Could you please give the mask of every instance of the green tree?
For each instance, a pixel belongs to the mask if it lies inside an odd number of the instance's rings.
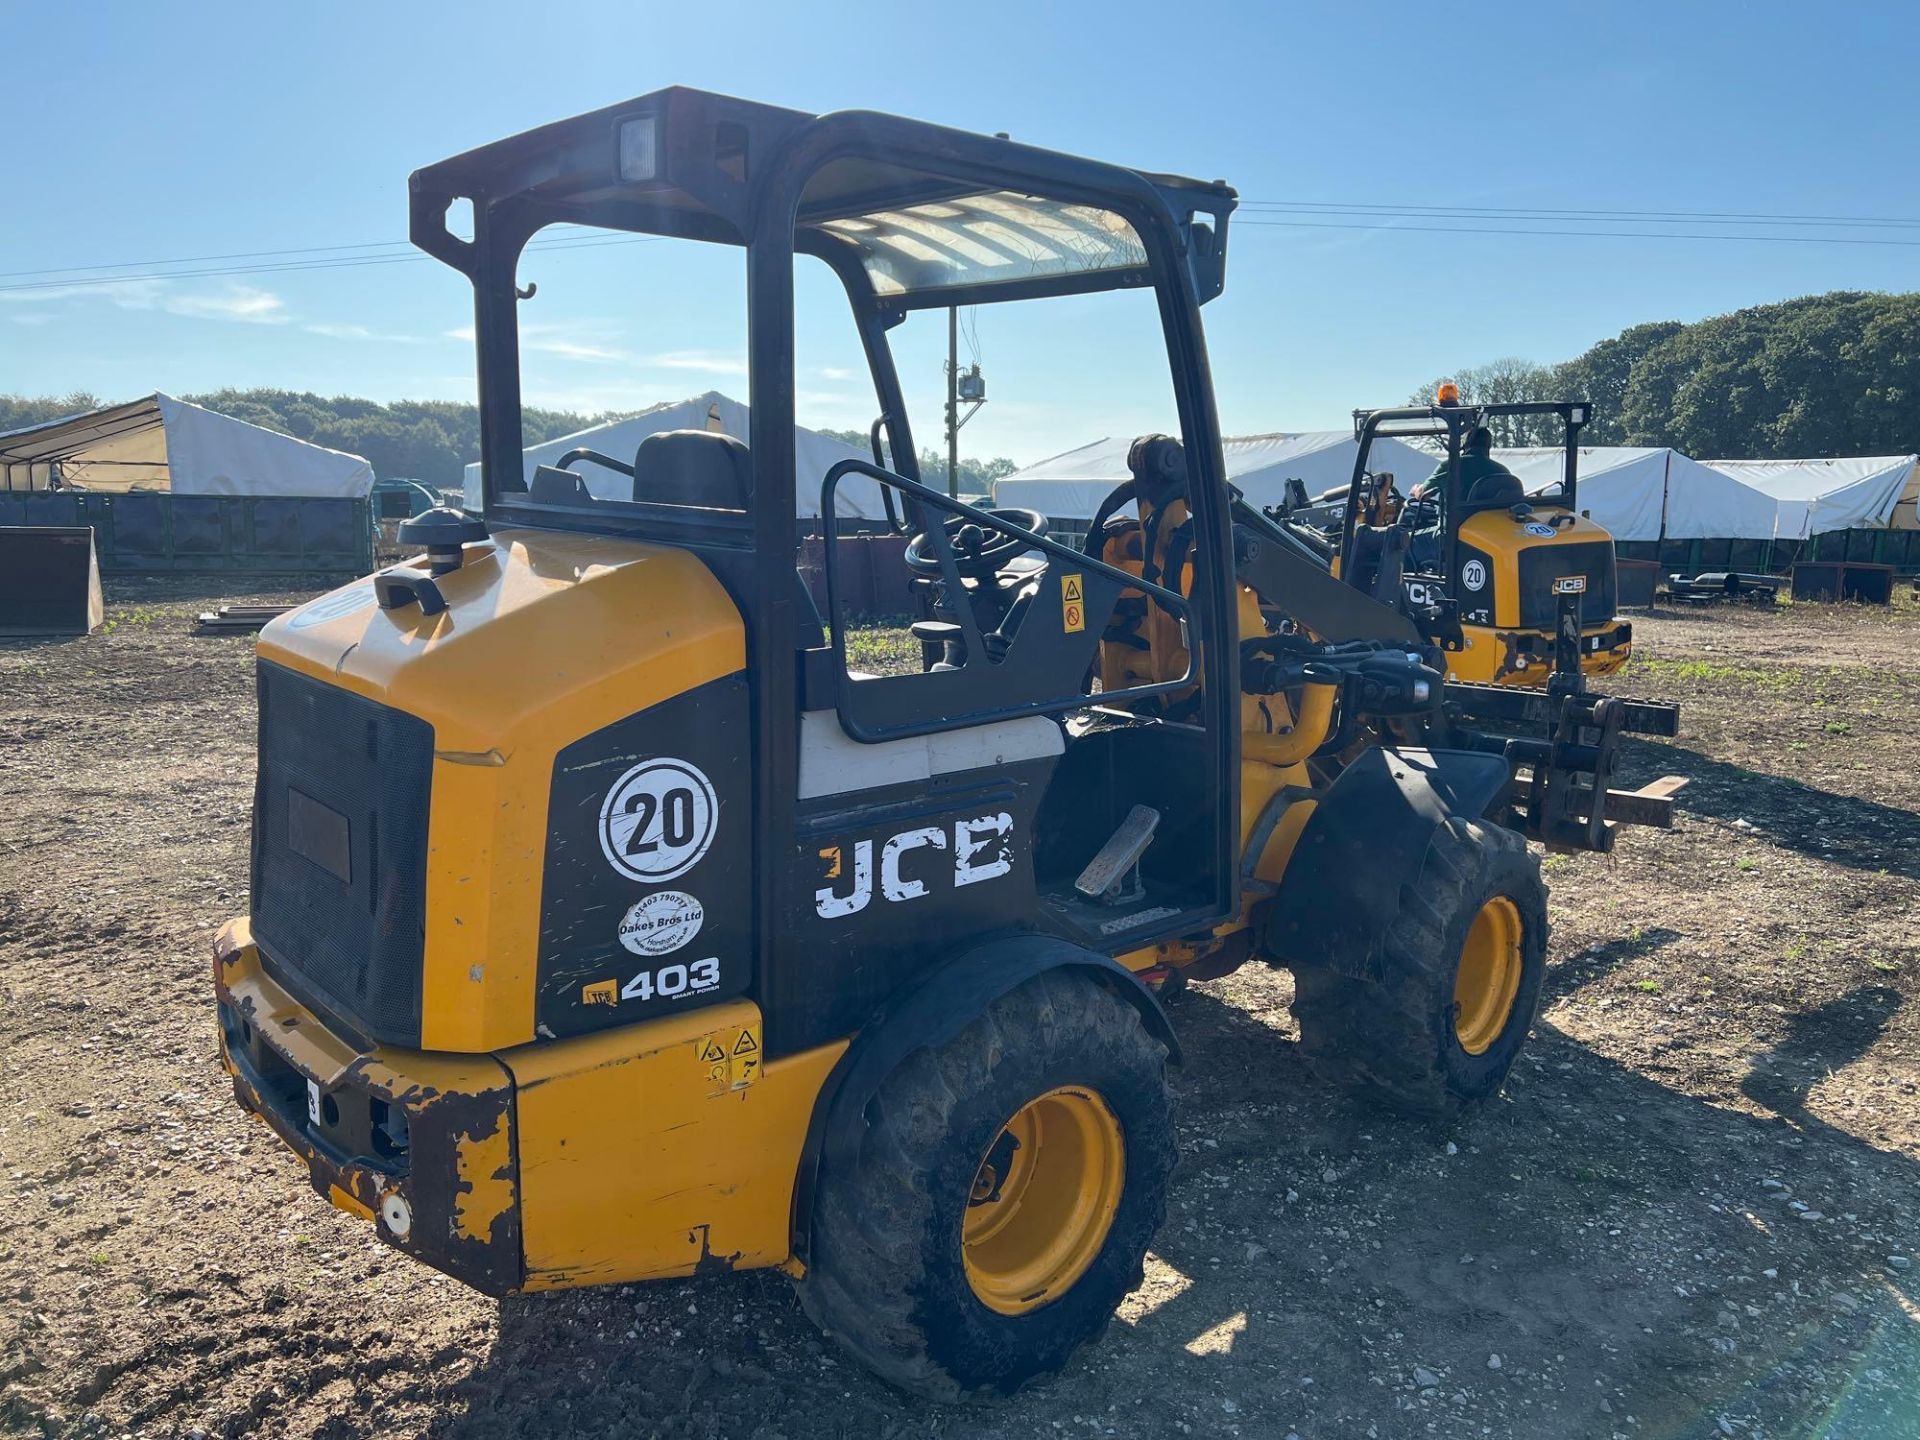
[[[990,494],[993,481],[1015,472],[1019,467],[1012,459],[1002,456],[989,459],[960,456],[956,472],[957,488],[962,495]],[[938,488],[945,488],[948,455],[943,451],[924,446],[919,453],[920,472],[925,482]],[[852,446],[865,454],[869,452],[869,437],[866,432],[850,429],[823,429],[818,432]]]
[[[1902,453],[1920,447],[1920,294],[1835,293],[1751,308],[1688,325],[1654,346],[1635,369],[1624,396],[1622,418],[1629,443],[1667,444],[1694,456],[1817,457],[1869,453]]]
[[[1583,437],[1592,443],[1671,446],[1693,456],[1818,458],[1852,454],[1905,453],[1920,449],[1920,293],[1837,292],[1749,308],[1693,323],[1662,321],[1634,325],[1547,372],[1524,361],[1501,361],[1457,374],[1464,398],[1485,400],[1526,398],[1589,399],[1596,411]],[[1414,403],[1427,403],[1429,388],[1416,395]]]
[[[1448,378],[1458,385],[1462,402],[1470,404],[1498,404],[1561,399],[1555,368],[1518,357],[1503,357],[1479,366],[1468,367],[1430,383],[1414,393],[1405,403],[1416,406],[1432,404],[1439,385]],[[1510,416],[1496,418],[1490,423],[1496,446],[1551,445],[1561,443],[1562,435],[1557,416]]]
[[[1655,347],[1686,328],[1680,321],[1659,321],[1633,326],[1611,339],[1601,341],[1580,356],[1557,367],[1553,375],[1557,399],[1592,401],[1593,411],[1589,424],[1582,430],[1582,439],[1590,444],[1613,445],[1626,443],[1626,390],[1636,370]]]
[[[60,397],[28,397],[15,394],[0,394],[0,432],[33,426],[55,419],[100,408],[102,402],[90,392],[76,390]]]

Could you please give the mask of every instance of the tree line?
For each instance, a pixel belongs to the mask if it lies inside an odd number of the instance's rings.
[[[463,484],[465,465],[478,458],[480,449],[479,412],[474,404],[444,401],[399,401],[383,403],[352,396],[324,397],[310,392],[229,388],[180,398],[261,427],[368,459],[377,477],[412,477],[436,488],[457,489]],[[0,433],[116,403],[82,390],[60,396],[32,397],[0,393]],[[595,414],[523,406],[523,442],[529,446],[638,413],[617,411]],[[1017,468],[1008,458],[980,460],[962,457],[959,468],[960,489],[967,493],[985,493],[992,480]],[[945,479],[945,456],[928,449],[921,454],[923,475]],[[825,431],[866,452],[864,431]]]
[[[310,392],[232,388],[179,397],[219,413],[332,449],[360,455],[369,461],[378,477],[411,477],[438,488],[457,489],[463,484],[465,465],[478,457],[480,447],[478,409],[471,403],[436,401],[379,402],[350,396],[324,397]],[[113,404],[84,391],[57,397],[0,396],[0,432]],[[620,417],[527,407],[521,412],[525,443],[531,445]]]
[[[1558,365],[1509,356],[1450,375],[1468,402],[1581,399],[1593,401],[1595,414],[1581,437],[1588,444],[1666,446],[1700,458],[1824,458],[1844,455],[1908,453],[1920,448],[1920,293],[1836,292],[1743,309],[1689,324],[1669,320],[1635,325]],[[1501,444],[1559,444],[1562,438],[1555,417],[1524,417],[1500,421],[1495,440]],[[1438,380],[1410,396],[1410,404],[1430,404]]]
[[[1836,292],[1750,308],[1689,324],[1665,320],[1635,325],[1558,365],[1510,357],[1454,372],[1464,401],[1586,399],[1595,405],[1586,443],[1669,446],[1696,457],[1809,458],[1920,450],[1920,293]],[[225,389],[182,398],[254,424],[367,458],[381,477],[413,477],[436,487],[457,488],[480,447],[477,407],[452,401],[377,401],[273,389]],[[77,392],[58,397],[0,396],[0,432],[99,407],[98,396]],[[589,414],[527,407],[522,428],[529,446],[632,413]],[[958,480],[962,493],[981,493],[1016,465],[998,458],[961,458]],[[1557,422],[1536,418],[1502,422],[1496,438],[1500,444],[1558,444]],[[937,484],[945,480],[945,456],[929,448],[921,453],[922,474]],[[828,432],[865,451],[863,431]],[[1428,404],[1438,380],[1410,396],[1409,404]]]

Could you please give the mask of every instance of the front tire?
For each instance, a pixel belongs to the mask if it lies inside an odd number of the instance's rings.
[[[903,1060],[865,1109],[866,1130],[853,1163],[819,1176],[809,1261],[799,1292],[808,1314],[865,1365],[897,1385],[942,1401],[1010,1393],[1034,1377],[1060,1369],[1080,1346],[1102,1333],[1121,1299],[1142,1282],[1145,1251],[1162,1222],[1175,1150],[1163,1045],[1147,1033],[1134,1006],[1094,979],[1055,972],[1036,976],[994,1002],[953,1040]]]
[[[1399,896],[1399,910],[1384,939],[1378,980],[1362,979],[1324,967],[1297,968],[1294,1014],[1300,1026],[1302,1051],[1318,1073],[1337,1086],[1410,1115],[1447,1119],[1498,1094],[1536,1018],[1544,976],[1548,934],[1546,888],[1524,838],[1502,827],[1454,816],[1436,831],[1419,875]]]

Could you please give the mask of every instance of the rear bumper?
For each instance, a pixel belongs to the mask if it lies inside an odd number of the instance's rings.
[[[1550,632],[1496,630],[1492,632],[1493,656],[1497,658],[1495,671],[1479,683],[1538,687],[1544,685],[1554,666],[1554,635]],[[1621,621],[1582,632],[1581,646],[1581,671],[1588,676],[1610,675],[1625,665],[1631,654],[1632,623]],[[1462,672],[1460,679],[1475,679]]]
[[[487,1294],[502,1295],[521,1287],[523,1274],[512,1076],[489,1055],[452,1056],[355,1045],[331,1030],[264,972],[246,919],[223,926],[215,941],[214,983],[219,1009],[222,1058],[241,1106],[260,1117],[305,1164],[315,1190],[338,1206],[371,1221],[382,1240]]]

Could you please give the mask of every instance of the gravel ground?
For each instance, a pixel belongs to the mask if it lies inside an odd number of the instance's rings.
[[[253,721],[249,640],[190,638],[186,618],[214,597],[118,586],[106,633],[70,642],[0,642],[0,1433],[37,1435],[655,1435],[732,1437],[1137,1435],[1649,1437],[1920,1436],[1920,1022],[1908,1007],[1920,992],[1920,613],[1801,606],[1648,616],[1623,689],[1684,702],[1682,739],[1633,743],[1626,779],[1690,775],[1674,831],[1632,833],[1615,858],[1550,859],[1555,932],[1543,1019],[1503,1101],[1448,1133],[1381,1118],[1315,1085],[1297,1058],[1286,975],[1255,966],[1174,1001],[1189,1061],[1178,1077],[1183,1164],[1146,1282],[1100,1344],[1061,1377],[996,1406],[944,1410],[902,1398],[839,1357],[806,1323],[785,1280],[768,1273],[490,1302],[390,1252],[307,1190],[296,1164],[233,1107],[211,1036],[208,945],[215,925],[244,908]]]

